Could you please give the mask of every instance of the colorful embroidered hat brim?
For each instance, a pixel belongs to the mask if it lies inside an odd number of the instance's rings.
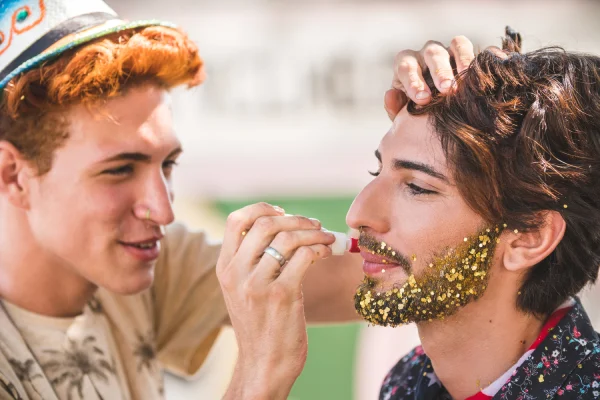
[[[127,22],[119,19],[116,13],[101,0],[0,0],[0,90],[4,89],[13,78],[42,64],[55,58],[66,51],[101,37],[125,30],[151,26],[163,26],[175,28],[175,24],[156,20],[146,20]]]

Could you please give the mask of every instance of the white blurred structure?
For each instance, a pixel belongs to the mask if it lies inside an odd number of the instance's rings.
[[[199,89],[176,91],[174,102],[177,127],[185,148],[185,154],[176,176],[176,191],[180,199],[279,195],[354,194],[369,180],[368,169],[377,168],[373,152],[390,124],[383,109],[383,93],[390,86],[393,55],[406,48],[419,49],[429,38],[448,43],[454,35],[465,35],[482,48],[492,44],[499,45],[506,24],[523,33],[525,51],[548,45],[560,45],[567,49],[600,54],[600,2],[576,0],[551,1],[511,0],[468,1],[464,0],[427,1],[273,0],[106,0],[125,18],[160,18],[179,23],[198,44],[207,67],[208,79]],[[395,330],[376,328],[364,332],[358,352],[359,365],[369,365],[369,371],[361,370],[355,383],[357,400],[376,399],[381,379],[398,358],[418,342],[414,327]],[[236,351],[230,331],[221,340],[201,374],[199,383],[189,387],[169,378],[167,390],[170,398],[219,398],[228,378]],[[600,297],[597,291],[587,298],[588,310],[600,327]],[[195,226],[209,225],[218,233],[219,228],[188,204],[184,215],[195,215]]]
[[[365,170],[377,166],[372,153],[390,124],[382,107],[384,91],[390,86],[393,55],[406,48],[419,49],[429,38],[448,43],[454,35],[464,34],[482,48],[492,44],[499,45],[506,24],[522,32],[525,50],[547,45],[561,45],[570,50],[600,53],[600,29],[597,20],[600,15],[600,2],[576,0],[553,1],[509,0],[382,1],[334,0],[307,1],[291,0],[108,0],[109,4],[127,18],[163,18],[180,24],[198,44],[207,66],[208,78],[205,84],[188,92],[178,91],[174,99],[178,130],[183,139],[186,151],[176,182],[179,195],[212,197],[278,194],[322,194],[356,193],[369,178]]]

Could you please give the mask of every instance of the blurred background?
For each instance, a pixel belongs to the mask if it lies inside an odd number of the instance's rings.
[[[238,207],[261,200],[284,207],[288,211],[318,218],[330,229],[346,231],[345,215],[354,196],[370,178],[366,171],[378,168],[373,153],[390,123],[383,109],[383,94],[391,84],[393,56],[402,49],[419,49],[430,38],[448,44],[454,35],[466,35],[480,48],[499,44],[506,24],[522,32],[525,52],[546,45],[559,45],[568,49],[600,54],[600,2],[577,0],[516,1],[298,0],[106,0],[119,14],[128,19],[157,18],[173,21],[183,27],[198,44],[207,67],[208,79],[200,88],[175,91],[173,101],[176,123],[185,151],[175,175],[177,216],[191,227],[205,229],[217,239],[222,233],[225,216]],[[413,327],[389,329],[352,325],[310,328],[308,364],[289,397],[295,400],[376,399],[380,383],[388,369],[419,340]],[[219,399],[227,386],[237,352],[233,333],[225,329],[203,368],[191,383],[168,375],[166,389],[167,399]],[[584,296],[597,328],[600,324],[600,296],[592,292]]]

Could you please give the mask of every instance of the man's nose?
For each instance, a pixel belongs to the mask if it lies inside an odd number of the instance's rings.
[[[135,213],[138,218],[152,222],[158,225],[168,225],[174,221],[174,214],[172,205],[173,197],[171,186],[162,174],[159,176],[154,176],[147,181],[144,190],[143,200],[139,202],[140,206],[136,207]]]
[[[367,185],[363,189],[354,200],[347,214],[346,221],[348,226],[354,229],[365,228],[367,227],[377,232],[383,233],[389,230],[390,203],[391,199],[386,195],[385,184],[382,180],[376,178]]]

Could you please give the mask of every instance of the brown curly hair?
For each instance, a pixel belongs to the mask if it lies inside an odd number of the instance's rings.
[[[203,63],[199,55],[197,46],[181,30],[157,26],[122,32],[99,39],[65,53],[56,59],[13,79],[4,90],[0,102],[0,139],[12,143],[27,159],[35,164],[41,176],[51,169],[53,151],[60,146],[68,136],[65,114],[69,107],[76,104],[93,105],[124,93],[127,89],[140,84],[151,83],[169,89],[182,84],[193,86],[200,84],[204,76]]]
[[[542,224],[544,212],[551,210],[559,212],[567,223],[564,237],[552,254],[530,270],[522,285],[517,301],[518,308],[541,317],[549,314],[570,296],[576,295],[585,285],[596,280],[600,264],[600,57],[569,52],[555,47],[519,54],[520,36],[515,40],[514,36],[505,38],[504,49],[509,58],[503,59],[489,51],[479,53],[468,69],[458,77],[456,92],[446,96],[436,93],[433,101],[423,108],[409,103],[410,114],[427,114],[441,142],[461,194],[473,209],[491,223],[506,223],[512,229],[524,230],[537,228]]]

